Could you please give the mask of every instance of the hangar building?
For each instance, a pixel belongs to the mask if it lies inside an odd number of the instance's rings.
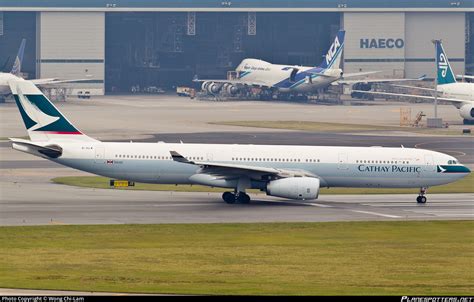
[[[116,93],[129,93],[133,87],[162,87],[166,89],[181,85],[191,85],[193,76],[197,75],[201,78],[225,78],[227,71],[234,69],[243,58],[251,57],[266,60],[275,63],[297,65],[318,65],[339,28],[347,30],[343,63],[345,72],[380,70],[385,77],[416,77],[424,74],[433,77],[434,48],[430,39],[442,39],[453,68],[457,74],[472,73],[474,69],[474,2],[470,0],[391,1],[381,0],[128,0],[0,0],[0,64],[5,71],[10,68],[22,37],[28,39],[23,68],[27,77],[89,79],[80,83],[70,84],[79,89],[88,89],[93,94]]]

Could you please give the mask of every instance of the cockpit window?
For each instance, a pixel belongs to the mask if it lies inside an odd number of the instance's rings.
[[[457,164],[459,163],[455,160],[449,160],[448,163],[448,164],[452,165],[451,164],[455,165],[453,164]]]

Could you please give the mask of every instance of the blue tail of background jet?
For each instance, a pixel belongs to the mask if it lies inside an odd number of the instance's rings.
[[[441,40],[435,40],[434,42],[436,50],[436,57],[437,77],[438,85],[448,84],[456,82],[455,76],[449,63],[448,58],[443,48]]]
[[[344,44],[345,31],[343,30],[339,30],[335,38],[328,51],[319,67],[323,68],[324,69],[335,69],[340,68],[341,56],[343,50]]]
[[[10,73],[14,75],[19,76],[21,71],[21,67],[23,59],[24,52],[26,41],[26,39],[22,39],[20,47],[18,51],[18,53],[15,59],[14,64]]]

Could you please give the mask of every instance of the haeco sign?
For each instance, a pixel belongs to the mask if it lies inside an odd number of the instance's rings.
[[[403,48],[404,46],[404,40],[400,38],[377,38],[379,39],[373,38],[371,39],[367,38],[364,38],[360,39],[360,48]]]

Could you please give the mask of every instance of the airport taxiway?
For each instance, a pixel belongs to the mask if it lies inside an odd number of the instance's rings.
[[[0,145],[0,225],[148,223],[183,223],[324,221],[458,219],[474,219],[474,194],[428,194],[428,204],[418,205],[415,201],[416,194],[400,195],[321,195],[318,200],[307,202],[290,202],[262,194],[252,196],[255,200],[249,205],[236,204],[232,205],[225,204],[218,193],[203,193],[124,191],[73,187],[51,183],[52,177],[90,175],[33,156],[12,150],[9,142],[3,141]],[[341,145],[352,146],[399,146],[424,148],[451,154],[473,169],[474,163],[474,138],[467,136],[435,136],[375,131],[346,134],[291,131],[212,125],[207,122],[231,120],[298,120],[395,125],[398,121],[400,104],[357,106],[323,106],[303,104],[259,102],[236,102],[222,103],[191,101],[187,99],[164,96],[159,100],[149,97],[107,97],[84,101],[57,104],[64,113],[86,133],[103,140],[119,140],[179,142],[261,144]],[[12,104],[0,105],[0,137],[24,136],[26,132],[16,107]],[[440,106],[440,112],[454,121],[459,120],[455,106]],[[431,109],[428,104],[410,104],[414,111]]]
[[[1,182],[2,197],[0,203],[0,225],[90,224],[197,223],[294,222],[397,220],[467,219],[474,219],[474,194],[430,194],[428,204],[418,205],[415,201],[416,194],[388,195],[321,195],[319,199],[314,201],[288,201],[259,194],[251,196],[255,199],[249,204],[227,204],[222,201],[219,193],[164,192],[154,191],[122,191],[110,189],[98,189],[82,188],[46,183]]]

